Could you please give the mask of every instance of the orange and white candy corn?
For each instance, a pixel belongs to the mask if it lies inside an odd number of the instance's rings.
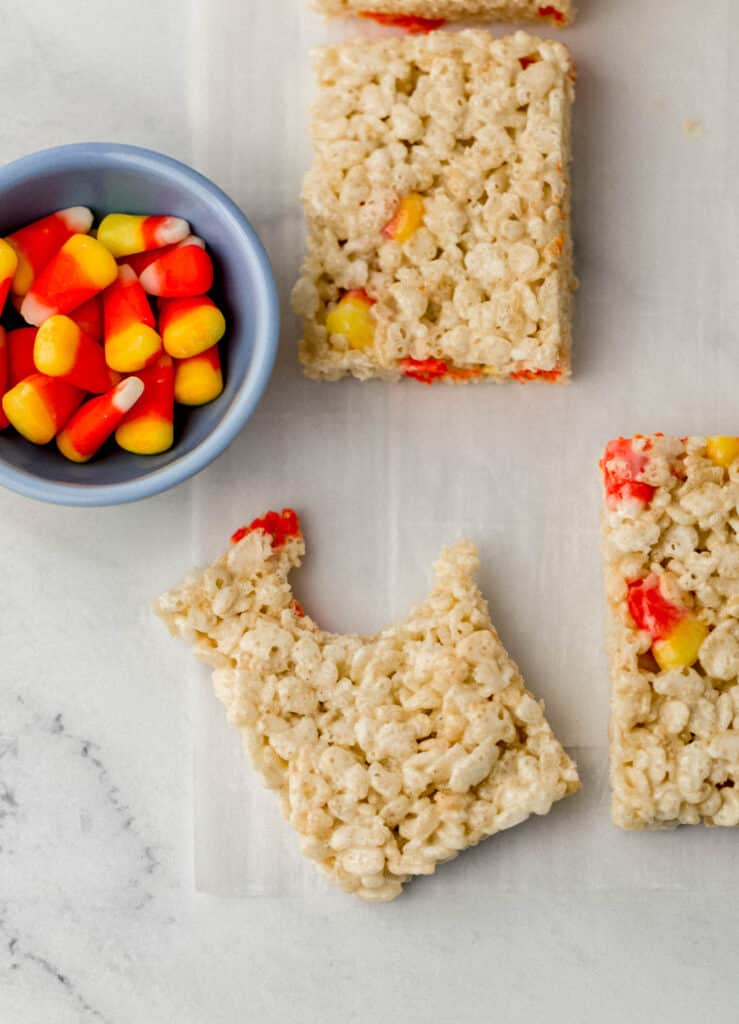
[[[117,277],[118,267],[109,251],[95,239],[87,235],[75,234],[68,240],[38,277],[23,301],[20,313],[28,323],[38,327],[52,315],[65,314],[79,307],[109,286]]]
[[[174,385],[175,401],[187,406],[200,406],[212,401],[223,392],[223,377],[218,346],[214,344],[212,348],[186,359],[176,360]]]
[[[162,256],[143,271],[140,279],[145,291],[151,295],[169,298],[192,297],[202,295],[211,289],[214,277],[213,263],[204,246],[204,242],[196,236],[190,236],[184,242]]]
[[[30,442],[42,445],[51,441],[65,425],[82,401],[85,392],[61,380],[36,373],[19,383],[4,395],[2,401],[3,411],[14,428]]]
[[[34,362],[37,370],[47,376],[57,378],[89,392],[103,393],[111,387],[111,378],[102,347],[82,331],[70,317],[57,315],[46,320],[37,331],[34,347]]]
[[[134,271],[139,278],[146,269],[166,254],[177,248],[177,244],[173,244],[151,251],[134,254],[118,260],[119,264],[126,264]]]
[[[159,326],[165,351],[175,359],[187,359],[211,348],[220,341],[226,331],[226,322],[222,313],[209,297],[203,295],[192,298],[161,299],[160,306]]]
[[[171,448],[174,438],[174,366],[171,358],[164,353],[154,365],[138,374],[144,385],[144,393],[116,431],[115,438],[120,447],[134,454],[145,455],[159,454]]]
[[[8,383],[11,388],[29,376],[37,372],[33,357],[33,353],[37,329],[26,327],[7,332],[6,339],[8,362]]]
[[[169,216],[144,216],[114,213],[106,216],[98,226],[97,239],[117,258],[154,250],[183,241],[190,233],[190,227],[186,220]]]
[[[103,305],[102,296],[98,295],[69,313],[70,318],[78,325],[83,332],[97,342],[102,341],[104,330]]]
[[[0,315],[2,312],[6,301],[17,269],[18,259],[16,252],[7,241],[0,239]]]
[[[112,369],[125,373],[136,372],[153,363],[161,353],[162,347],[161,337],[155,328],[155,319],[148,299],[136,275],[128,265],[118,268],[118,279],[106,292],[103,298],[104,316],[105,358]]]
[[[4,395],[8,389],[9,385],[9,361],[7,345],[7,337],[4,328],[0,325],[0,398]],[[1,407],[0,410],[0,430],[4,430],[9,425],[9,421]]]
[[[119,426],[127,413],[133,408],[144,392],[144,385],[141,379],[136,377],[128,377],[106,393],[83,404],[73,415],[56,439],[57,446],[62,454],[71,461],[81,463],[89,461]]]
[[[18,259],[18,264],[12,287],[14,293],[24,297],[32,286],[36,277],[44,270],[54,256],[74,234],[87,234],[92,227],[93,215],[87,207],[74,207],[58,211],[26,226],[8,236],[7,240],[16,252]]]

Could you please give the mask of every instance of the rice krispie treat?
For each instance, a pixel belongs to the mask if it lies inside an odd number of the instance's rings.
[[[614,822],[624,828],[666,827],[680,824],[739,825],[739,474],[739,438],[716,437],[675,439],[657,435],[610,442],[601,463],[605,487],[604,548],[608,620],[607,644],[612,676],[611,760]]]
[[[344,376],[464,381],[472,379],[565,380],[570,374],[570,321],[573,284],[569,214],[570,109],[573,96],[573,67],[566,47],[522,33],[497,39],[481,29],[460,32],[357,41],[320,50],[316,63],[320,91],[313,113],[314,161],[302,190],[308,230],[307,255],[292,301],[305,322],[300,354],[308,377],[333,380]]]
[[[386,24],[395,24],[412,32],[428,30],[438,27],[446,21],[464,19],[475,20],[537,21],[546,20],[560,27],[570,23],[574,13],[572,0],[559,0],[552,4],[544,4],[536,0],[313,0],[314,6],[328,15],[347,15],[352,14],[372,18]]]
[[[319,629],[295,602],[288,580],[289,571],[300,564],[305,548],[296,514],[289,510],[270,514],[233,535],[231,548],[211,566],[161,598],[156,608],[172,632],[192,639],[196,656],[212,666],[215,691],[226,708],[229,722],[242,732],[248,751],[265,784],[279,792],[284,815],[299,833],[302,848],[341,889],[367,900],[392,900],[411,876],[433,873],[437,865],[486,837],[549,811],[554,802],[579,789],[577,770],[549,728],[542,705],[527,692],[517,668],[502,647],[474,578],[479,563],[472,543],[460,543],[442,552],[431,596],[403,622],[371,637],[333,635]]]

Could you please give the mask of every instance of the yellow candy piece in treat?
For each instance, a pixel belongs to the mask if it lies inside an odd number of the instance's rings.
[[[394,218],[384,227],[384,234],[390,239],[400,244],[404,243],[410,239],[422,225],[424,219],[425,209],[424,200],[422,196],[416,193],[411,193],[401,200]]]
[[[700,649],[709,632],[708,626],[692,616],[688,616],[678,623],[668,638],[653,643],[652,651],[657,663],[663,671],[685,668],[693,665],[698,657]]]
[[[712,436],[707,439],[707,455],[717,464],[727,469],[739,456],[739,437]]]
[[[326,329],[330,335],[340,335],[345,337],[352,348],[358,350],[362,350],[371,346],[374,340],[375,322],[371,312],[374,301],[362,290],[353,290],[346,293],[339,302],[333,311],[328,314],[326,321]]]

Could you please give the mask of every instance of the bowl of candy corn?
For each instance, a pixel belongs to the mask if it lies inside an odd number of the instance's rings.
[[[78,144],[42,151],[0,168],[0,484],[27,496],[59,504],[89,506],[121,504],[157,494],[191,477],[215,459],[241,431],[260,400],[271,374],[279,335],[279,309],[271,266],[259,239],[241,211],[215,184],[180,162],[150,150],[118,144]]]

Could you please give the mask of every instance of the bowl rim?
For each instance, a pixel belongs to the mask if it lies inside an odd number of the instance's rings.
[[[280,307],[274,274],[263,244],[246,216],[231,198],[210,179],[181,161],[152,149],[122,143],[82,142],[47,148],[22,157],[0,167],[0,190],[22,182],[41,172],[73,166],[83,157],[99,165],[108,160],[147,170],[165,171],[168,177],[183,187],[206,193],[222,207],[230,220],[244,237],[258,270],[255,276],[255,343],[252,363],[232,402],[213,430],[193,449],[167,465],[125,482],[105,484],[70,483],[47,480],[0,460],[0,484],[26,497],[54,504],[79,507],[99,507],[131,503],[161,493],[191,478],[217,458],[234,440],[253,413],[269,382],[277,354],[280,326]]]

